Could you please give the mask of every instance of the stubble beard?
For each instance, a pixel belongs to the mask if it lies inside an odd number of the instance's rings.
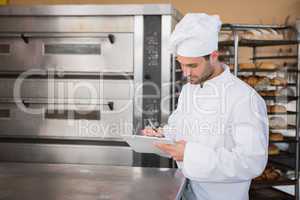
[[[212,66],[211,66],[208,64],[207,64],[204,71],[202,75],[198,77],[188,77],[188,81],[192,84],[201,84],[208,80],[212,75],[213,74],[213,70]]]

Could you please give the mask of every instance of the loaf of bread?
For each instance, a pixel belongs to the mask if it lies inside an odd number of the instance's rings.
[[[280,133],[270,133],[269,137],[270,141],[280,141],[284,140],[284,136]]]
[[[269,125],[271,129],[282,129],[286,128],[288,124],[287,124],[286,120],[282,117],[274,116],[275,117],[270,117],[269,120]]]
[[[241,79],[252,87],[254,87],[255,88],[259,86],[260,87],[264,87],[270,85],[270,79],[268,77],[264,76],[259,76],[253,75],[251,76],[246,76],[248,77],[242,76],[240,76]]]
[[[278,32],[273,29],[259,29],[259,30],[261,33],[261,39],[264,40],[281,40],[283,39],[283,35],[278,33]]]
[[[248,80],[248,76],[241,75],[237,76],[243,81],[248,84],[247,82]]]
[[[273,35],[269,30],[265,29],[259,29],[259,30],[262,34],[261,35],[261,39],[264,40],[273,40]]]
[[[255,87],[260,86],[265,87],[270,85],[270,79],[266,76],[258,76],[258,81],[256,85],[255,86]]]
[[[258,69],[269,70],[274,70],[279,68],[279,65],[271,62],[260,62],[262,63],[257,63],[257,67]]]
[[[253,30],[249,30],[242,32],[241,37],[242,39],[253,40],[283,40],[284,38],[283,34],[282,34],[278,32],[273,29],[255,29],[257,30],[251,29]]]
[[[219,40],[220,42],[224,41],[228,41],[233,39],[232,34],[231,32],[221,32],[219,35]]]
[[[268,112],[275,113],[286,113],[287,111],[286,107],[281,105],[268,105],[267,108]]]
[[[240,63],[239,65],[239,69],[242,70],[252,69],[256,69],[256,67],[254,63]]]
[[[271,34],[272,41],[273,40],[283,40],[284,38],[283,34],[274,30],[275,29],[269,29],[269,31]]]
[[[272,144],[270,144],[268,150],[268,154],[271,155],[278,155],[280,152],[279,148],[276,146]]]
[[[259,80],[258,76],[250,76],[248,77],[246,82],[252,87],[255,87],[257,84]]]
[[[230,64],[228,65],[230,69],[230,70],[234,70],[234,64]]]
[[[242,34],[240,35],[242,39],[251,40],[258,40],[262,39],[262,33],[258,30],[257,30],[251,29],[253,30],[249,30],[242,32]]]
[[[270,80],[270,84],[273,86],[286,86],[287,84],[287,80],[285,78],[279,77],[274,77],[274,78]]]
[[[280,95],[279,91],[275,90],[269,90],[267,91],[259,91],[259,94],[263,97],[270,96],[271,97],[275,97],[280,96]]]
[[[281,171],[271,166],[267,166],[267,167],[264,171],[260,176],[255,178],[254,180],[257,181],[269,181],[267,180],[271,181],[278,180],[281,176]]]
[[[272,181],[277,180],[280,178],[281,174],[279,171],[280,170],[276,170],[275,169],[271,170],[267,170],[265,174],[266,175],[266,179],[271,181],[272,179]]]
[[[281,88],[278,92],[279,95],[277,96],[295,96],[295,93],[293,89],[291,88],[287,88],[289,87],[285,88]]]

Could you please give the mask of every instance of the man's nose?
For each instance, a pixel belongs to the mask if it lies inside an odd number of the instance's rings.
[[[183,75],[186,77],[190,76],[191,72],[190,68],[186,67],[184,67],[183,70]]]

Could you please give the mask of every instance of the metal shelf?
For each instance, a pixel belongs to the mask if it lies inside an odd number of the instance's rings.
[[[237,24],[225,23],[223,24],[222,25],[222,30],[226,30],[230,31],[235,30],[239,31],[255,29],[271,29],[280,30],[290,29],[294,28],[290,26],[274,25],[270,25],[254,24]]]
[[[261,72],[266,72],[273,73],[277,72],[288,73],[299,73],[300,71],[297,69],[290,69],[292,68],[287,69],[283,68],[275,69],[259,69],[255,68],[257,69],[242,69],[237,72],[249,72],[253,73],[256,72],[254,73]]]
[[[266,101],[281,102],[289,102],[298,100],[299,93],[300,73],[299,64],[300,60],[299,55],[300,41],[292,39],[290,40],[252,40],[244,39],[237,34],[241,31],[260,29],[289,30],[296,33],[296,29],[288,26],[266,25],[256,25],[246,24],[242,25],[238,24],[224,24],[221,30],[231,31],[236,40],[222,41],[218,42],[220,47],[233,47],[232,53],[233,51],[236,56],[229,55],[224,58],[234,58],[234,62],[235,66],[239,64],[239,54],[240,52],[239,47],[244,47],[251,48],[252,52],[252,61],[258,60],[257,61],[282,59],[286,59],[295,62],[296,65],[280,66],[280,68],[268,70],[269,69],[260,69],[256,68],[243,70],[238,67],[237,71],[231,70],[235,76],[242,75],[248,75],[264,73],[271,73],[267,75],[275,75],[275,73],[281,73],[281,74],[297,76],[297,80],[296,83],[289,83],[286,85],[272,87],[292,87],[297,90],[296,96],[262,96]],[[274,181],[253,181],[250,192],[250,200],[294,200],[299,198],[298,181],[292,180],[281,176],[281,179]],[[291,153],[282,151],[277,155],[269,155],[269,163],[275,167],[284,171],[289,170],[298,171],[298,165],[292,166],[287,164],[291,162],[298,162],[298,149],[299,141],[296,136],[294,137],[286,137],[281,141],[269,141],[269,143],[287,143],[292,146],[295,144],[296,153]],[[257,47],[279,47],[285,45],[290,45],[298,48],[298,55],[292,54],[279,55],[277,54],[265,56],[263,55],[257,55]],[[298,135],[299,125],[299,101],[297,101],[296,111],[290,111],[283,113],[275,113],[269,112],[268,115],[287,115],[296,116],[296,122],[297,126],[293,126],[289,125],[287,128],[281,129],[270,129],[273,130],[295,130],[297,136]],[[291,195],[271,187],[282,185],[295,185],[295,195]],[[298,173],[296,173],[294,177],[298,178]]]
[[[269,158],[276,158],[280,159],[287,158],[295,158],[295,154],[284,151],[279,151],[281,152],[277,155],[269,155]]]
[[[262,96],[262,98],[266,100],[281,101],[294,101],[298,99],[298,97],[294,96]]]
[[[285,55],[287,56],[259,56],[251,58],[251,60],[267,59],[296,59],[299,57],[296,55],[291,55],[293,56],[289,55]]]
[[[239,46],[244,47],[255,47],[272,46],[291,45],[296,45],[300,42],[296,40],[252,40],[242,39],[240,40],[239,41]],[[223,41],[219,42],[219,46],[234,46],[234,41],[232,40],[228,40],[230,41]]]
[[[234,55],[219,55],[219,59],[221,60],[222,58],[223,60],[226,59],[230,58],[234,58]]]
[[[286,85],[273,85],[271,84],[267,86],[276,87],[278,88],[279,87],[288,87],[286,86],[291,87],[296,87],[298,86],[294,83],[289,83]]]
[[[258,188],[254,190],[252,189],[251,188],[249,194],[250,196],[250,200],[295,200],[295,197],[287,193],[281,191],[277,189],[273,188],[269,187],[271,188],[262,188],[258,189]]]
[[[272,127],[268,128],[271,130],[293,130],[297,128],[295,125],[290,125],[290,123],[287,127],[283,128],[270,128]]]
[[[285,177],[282,177],[282,176],[277,180],[263,180],[259,181],[253,180],[251,184],[251,188],[253,189],[260,188],[264,188],[274,186],[278,186],[295,185],[297,181],[289,179]]]
[[[291,166],[282,162],[280,162],[277,160],[273,158],[269,158],[268,163],[277,169],[284,170],[294,170],[295,168],[295,166]]]
[[[297,115],[297,112],[292,111],[289,111],[285,112],[268,112],[268,115]]]
[[[283,140],[277,141],[273,141],[271,140],[268,142],[273,143],[297,143],[298,142],[296,138],[297,137],[284,137]]]

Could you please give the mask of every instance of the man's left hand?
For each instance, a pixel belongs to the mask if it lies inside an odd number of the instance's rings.
[[[174,160],[179,161],[183,161],[184,156],[184,152],[186,143],[186,141],[182,140],[175,142],[175,144],[168,144],[160,143],[156,143],[155,146],[161,150],[169,154],[173,157]]]

